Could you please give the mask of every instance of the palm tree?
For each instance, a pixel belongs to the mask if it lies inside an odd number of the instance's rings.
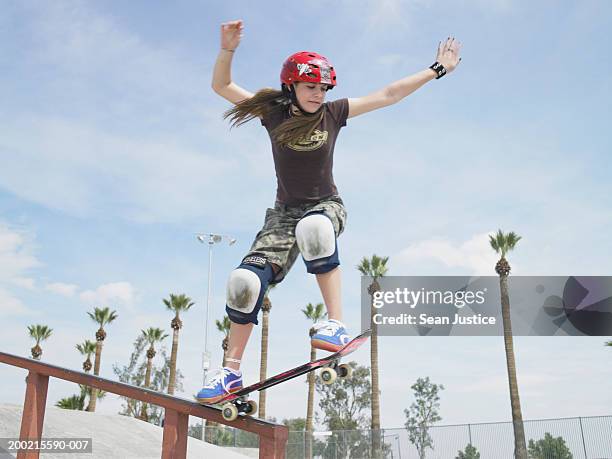
[[[99,328],[95,335],[96,339],[96,346],[94,368],[94,375],[98,376],[99,375],[101,360],[101,354],[104,341],[106,337],[106,333],[104,329],[104,325],[112,323],[117,317],[116,311],[110,311],[109,307],[101,308],[96,307],[93,312],[87,312],[90,318],[95,322],[99,324]],[[96,407],[97,393],[96,389],[92,387],[89,403],[86,411],[94,412]]]
[[[31,348],[32,358],[36,360],[40,360],[42,353],[42,349],[40,345],[41,341],[48,339],[51,335],[53,330],[45,325],[30,325],[28,329],[29,334],[36,342],[35,346]]]
[[[142,330],[143,337],[150,345],[146,355],[147,357],[147,364],[144,387],[149,388],[151,380],[152,361],[156,354],[154,347],[155,343],[163,341],[169,335],[159,328],[149,327],[146,331]],[[148,421],[147,408],[147,402],[142,402],[141,419],[144,421]]]
[[[226,364],[226,353],[228,349],[229,343],[229,335],[231,324],[229,317],[225,315],[222,322],[218,320],[215,321],[217,328],[220,332],[224,333],[224,337],[222,341],[223,357],[223,366],[227,365]],[[219,424],[215,422],[207,419],[206,424],[206,429],[205,433],[206,441],[213,444],[214,434],[214,430]]]
[[[87,390],[79,395],[74,395],[70,397],[59,400],[54,406],[64,409],[75,410],[84,410],[84,403]]]
[[[371,403],[372,422],[371,429],[372,429],[371,442],[372,458],[380,458],[382,450],[381,447],[380,428],[380,398],[379,379],[378,356],[378,341],[377,326],[372,319],[375,313],[372,299],[370,327],[372,331],[370,340],[371,346],[371,388],[372,392]],[[386,264],[388,261],[389,257],[380,257],[374,254],[370,259],[363,257],[357,268],[363,276],[368,276],[372,278],[372,282],[368,288],[368,293],[373,297],[374,293],[380,290],[378,279],[386,274],[388,270]]]
[[[87,374],[92,368],[92,364],[90,358],[92,354],[96,352],[96,343],[89,340],[85,340],[82,344],[76,344],[76,348],[82,355],[86,356],[86,360],[83,363],[83,369]]]
[[[216,320],[215,323],[218,330],[224,334],[224,337],[222,341],[223,357],[223,364],[225,367],[226,361],[225,363],[226,354],[228,347],[229,335],[231,324],[229,317],[225,315],[222,321]]]
[[[86,373],[90,372],[92,368],[92,364],[90,358],[92,354],[96,352],[96,343],[89,340],[85,340],[82,344],[77,344],[76,347],[79,352],[87,358],[83,363],[83,369]],[[91,396],[91,388],[87,387],[85,390],[87,395]],[[101,392],[103,391],[98,391],[98,398],[101,398]],[[79,398],[79,396],[72,396],[75,397]],[[82,409],[82,407],[78,409]],[[84,396],[83,401],[84,403]]]
[[[312,443],[313,421],[314,402],[315,380],[314,372],[309,372],[307,376],[308,386],[308,392],[307,411],[305,431],[306,437],[307,435],[305,457],[308,459],[312,458]],[[301,309],[307,319],[312,320],[313,324],[325,318],[328,314],[324,311],[324,307],[323,303],[319,303],[315,306],[311,305],[313,304],[309,302],[305,309]],[[311,346],[310,359],[311,362],[316,360],[316,348]],[[309,337],[312,337],[315,332],[314,326],[309,329]]]
[[[527,452],[517,380],[510,312],[510,306],[508,290],[508,278],[511,268],[505,257],[508,252],[514,249],[521,237],[512,232],[505,234],[499,229],[495,236],[490,236],[490,244],[497,254],[501,252],[501,257],[496,264],[495,271],[499,275],[500,281],[501,302],[505,349],[509,384],[515,443],[515,457],[521,459],[527,459]]]
[[[260,370],[260,381],[266,380],[267,375],[268,347],[269,321],[269,316],[272,305],[268,295],[270,291],[277,285],[275,284],[269,286],[265,294],[262,305],[261,349]],[[266,412],[266,390],[259,391],[259,404],[258,402],[259,418],[260,418],[265,420]]]
[[[173,331],[173,338],[171,354],[168,390],[168,394],[173,395],[174,393],[176,381],[176,371],[179,335],[179,331],[182,327],[182,322],[179,316],[182,311],[187,311],[195,304],[190,298],[183,294],[178,295],[170,294],[170,299],[163,299],[163,303],[166,305],[167,309],[175,312],[175,316],[171,322],[171,327]]]

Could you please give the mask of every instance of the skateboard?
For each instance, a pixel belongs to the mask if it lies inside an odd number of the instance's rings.
[[[351,374],[351,367],[347,364],[340,364],[340,360],[360,347],[370,336],[372,330],[368,329],[354,338],[340,350],[327,356],[305,364],[245,387],[235,392],[228,394],[211,405],[221,405],[222,417],[227,421],[234,421],[239,414],[254,415],[258,409],[255,400],[248,400],[248,395],[253,392],[264,390],[278,384],[308,373],[317,369],[323,368],[320,374],[323,384],[330,385],[338,378],[348,378]]]

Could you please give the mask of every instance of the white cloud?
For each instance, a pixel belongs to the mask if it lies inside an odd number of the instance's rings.
[[[462,10],[471,9],[493,14],[506,14],[512,11],[514,5],[511,0],[469,0],[460,4],[443,0],[344,0],[342,3],[344,16],[354,14],[354,21],[365,21],[367,28],[360,33],[367,33],[375,39],[382,37],[386,38],[398,30],[408,32],[418,29],[416,22],[423,16],[423,10],[430,10],[425,13],[455,17],[459,6]]]
[[[128,282],[116,282],[101,285],[97,289],[84,291],[79,294],[79,298],[84,302],[92,306],[100,307],[109,307],[113,309],[114,305],[118,303],[128,307],[132,307],[137,300],[138,295],[136,289]]]
[[[15,277],[10,280],[11,283],[22,288],[33,290],[35,287],[35,281],[33,278],[21,277]]]
[[[70,297],[74,296],[77,290],[78,290],[78,286],[73,284],[62,283],[58,282],[59,283],[51,283],[46,285],[45,288],[46,290],[57,294],[63,296]]]
[[[9,227],[6,223],[0,222],[0,310],[4,315],[13,314],[18,315],[29,314],[31,311],[24,305],[22,301],[11,292],[10,286],[17,286],[23,288],[30,289],[34,289],[34,279],[26,276],[32,269],[41,265],[40,261],[33,255],[34,246],[31,236],[25,231],[16,230]]]
[[[220,159],[175,144],[171,141],[138,140],[59,119],[33,119],[16,120],[12,127],[5,125],[1,136],[4,140],[4,150],[0,155],[10,154],[12,158],[0,172],[0,182],[17,196],[57,209],[82,216],[101,211],[106,207],[123,210],[127,219],[148,221],[193,214],[201,208],[201,197],[211,195],[221,186],[220,179],[229,175],[235,159]],[[39,134],[35,137],[25,138],[17,134],[31,128]],[[33,170],[30,166],[33,161],[45,166]],[[16,241],[8,240],[4,244],[16,244]]]
[[[9,315],[28,315],[32,313],[22,302],[10,292],[6,290],[0,285],[0,316],[5,317]]]
[[[475,235],[465,242],[456,245],[444,238],[433,238],[412,244],[398,254],[394,261],[400,264],[413,264],[425,260],[433,260],[438,261],[450,268],[464,268],[474,275],[496,275],[493,268],[498,258],[489,246],[489,234],[495,233],[494,232]]]
[[[14,230],[10,228],[5,224],[0,221],[0,282],[4,282],[13,281],[19,284],[19,279],[24,277],[23,274],[36,267],[40,266],[41,264],[32,253],[33,251],[33,244],[26,232]]]

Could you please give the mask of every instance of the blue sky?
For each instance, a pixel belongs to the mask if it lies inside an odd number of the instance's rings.
[[[55,332],[43,346],[45,361],[78,369],[82,359],[73,347],[96,332],[85,312],[101,304],[117,310],[120,319],[108,327],[101,374],[112,377],[112,363],[126,363],[132,343],[143,327],[169,327],[171,316],[160,301],[172,292],[189,294],[198,305],[185,315],[179,359],[187,396],[199,390],[208,250],[193,238],[196,231],[211,231],[236,236],[238,243],[214,248],[212,319],[223,316],[225,280],[247,250],[275,195],[275,177],[267,132],[256,122],[231,131],[220,115],[230,106],[210,89],[211,73],[218,50],[220,22],[242,18],[246,33],[234,59],[233,79],[251,92],[265,86],[277,87],[281,61],[295,51],[309,49],[328,56],[338,71],[338,85],[327,98],[359,97],[431,65],[439,41],[452,34],[463,43],[462,62],[454,73],[430,83],[396,105],[349,120],[340,134],[335,153],[335,181],[348,208],[348,228],[340,239],[345,319],[352,331],[359,328],[359,275],[354,267],[362,256],[388,255],[391,275],[493,275],[496,258],[488,246],[488,235],[500,228],[518,232],[523,238],[510,258],[514,275],[610,275],[611,170],[609,130],[611,102],[609,47],[606,38],[612,8],[608,2],[414,1],[346,1],[299,4],[280,2],[172,2],[4,2],[0,25],[0,279],[1,351],[27,355],[31,344],[25,328],[32,323],[47,323]],[[492,337],[463,338],[387,337],[380,342],[382,424],[390,428],[404,425],[403,409],[412,403],[410,385],[424,375],[447,387],[441,397],[442,424],[511,420],[502,338]],[[515,348],[523,414],[526,419],[611,414],[612,398],[607,382],[612,376],[612,351],[603,347],[604,338],[516,337]],[[321,299],[315,283],[300,261],[272,295],[269,373],[292,367],[308,358],[307,323],[299,309]],[[292,380],[268,394],[268,414],[280,418],[305,416],[306,384]],[[1,366],[2,402],[22,403],[24,393],[22,371]],[[260,329],[254,331],[243,364],[247,383],[258,377]],[[51,402],[74,392],[71,385],[53,381],[48,391]],[[116,412],[120,402],[109,398],[98,405],[101,412]],[[368,364],[367,349],[354,355],[359,364]],[[222,337],[211,327],[210,339],[216,346]]]

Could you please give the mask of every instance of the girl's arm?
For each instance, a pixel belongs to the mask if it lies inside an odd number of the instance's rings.
[[[394,104],[398,102],[437,76],[436,72],[428,68],[403,79],[396,81],[381,89],[364,97],[348,99],[349,109],[348,118],[360,115],[367,112]],[[440,41],[436,61],[443,65],[448,73],[452,72],[456,67],[460,61],[459,54],[461,47],[461,43],[449,37],[443,46]]]
[[[243,100],[253,97],[253,93],[239,86],[232,82],[231,73],[231,64],[234,53],[240,42],[242,36],[243,24],[241,20],[221,24],[221,48],[215,64],[213,72],[212,87],[215,92],[229,101],[235,104]]]

